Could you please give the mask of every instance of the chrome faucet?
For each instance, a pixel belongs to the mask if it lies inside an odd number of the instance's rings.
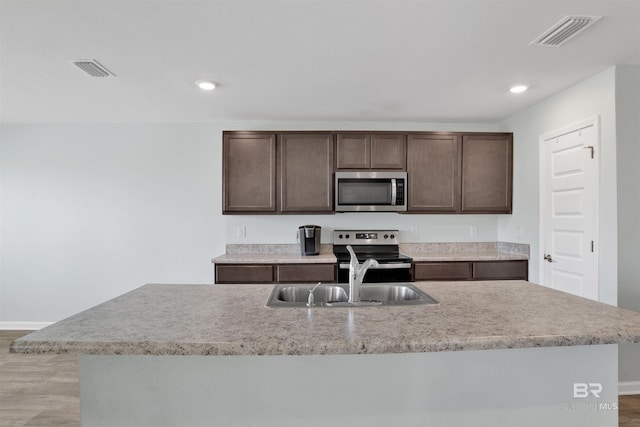
[[[347,245],[346,247],[350,255],[349,278],[349,295],[348,302],[351,304],[356,304],[360,302],[360,289],[365,275],[369,268],[372,267],[378,266],[378,262],[374,259],[367,259],[363,264],[359,264],[357,257],[351,246]]]
[[[313,288],[309,290],[309,293],[307,302],[306,306],[308,307],[312,307],[315,306],[315,301],[314,292],[317,288],[319,286],[323,283],[319,281]]]

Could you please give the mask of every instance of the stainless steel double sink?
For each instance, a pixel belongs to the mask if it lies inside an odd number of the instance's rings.
[[[390,306],[399,306],[429,304],[439,304],[435,299],[413,285],[408,283],[373,283],[361,285],[361,302],[354,304],[348,302],[348,284],[330,284],[317,286],[313,293],[314,307]],[[306,285],[276,284],[273,289],[266,305],[270,307],[308,307],[309,293],[316,285]]]

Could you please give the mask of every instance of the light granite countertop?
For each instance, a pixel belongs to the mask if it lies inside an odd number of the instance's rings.
[[[337,263],[337,259],[333,253],[321,253],[318,255],[303,256],[299,254],[283,253],[275,253],[271,254],[265,253],[241,253],[239,254],[227,254],[217,257],[211,261],[215,264],[332,264]]]
[[[290,264],[325,263],[332,264],[338,262],[332,250],[332,244],[321,244],[319,255],[311,255],[305,256],[301,255],[299,245],[294,244],[227,244],[225,254],[212,259],[212,263],[217,264]]]
[[[492,261],[529,260],[529,245],[503,242],[464,242],[462,243],[409,243],[400,245],[400,252],[413,258],[414,262],[461,261]],[[225,254],[212,259],[212,263],[217,264],[294,264],[317,263],[336,263],[337,261],[332,251],[332,244],[321,244],[320,255],[308,256],[300,255],[299,246],[294,244],[232,244],[227,246]]]
[[[402,253],[412,258],[414,262],[421,262],[456,261],[460,262],[481,261],[499,261],[522,260],[529,260],[528,256],[520,254],[487,250],[489,251],[457,252],[422,252],[406,251]]]
[[[409,243],[400,245],[400,252],[413,258],[414,262],[459,261],[495,261],[518,260],[529,260],[529,245],[503,242],[463,242],[461,243]]]
[[[640,314],[567,294],[524,281],[480,281],[476,282],[416,282],[416,286],[438,299],[439,305],[327,308],[269,308],[264,305],[273,287],[265,285],[147,285],[16,340],[10,351],[21,353],[61,353],[149,355],[299,355],[427,352],[587,345],[640,342]]]

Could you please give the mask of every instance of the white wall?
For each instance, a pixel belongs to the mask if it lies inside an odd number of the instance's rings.
[[[56,321],[146,283],[213,283],[210,259],[225,252],[225,243],[295,243],[296,226],[313,223],[323,226],[323,242],[330,242],[332,228],[348,227],[393,227],[402,229],[403,241],[496,241],[498,236],[498,215],[426,215],[362,214],[263,216],[221,216],[221,130],[311,130],[418,130],[497,131],[496,124],[363,123],[235,123],[205,124],[151,124],[51,125],[3,124],[0,131],[0,322],[43,322]],[[247,239],[241,239],[236,236],[237,225],[247,226]],[[478,237],[469,237],[470,224],[478,227]],[[407,232],[415,225],[419,231],[417,236]]]
[[[620,307],[640,311],[640,182],[640,66],[620,66],[616,68],[616,95],[617,141],[618,199],[618,302]],[[620,345],[619,375],[620,381],[640,381],[640,344]]]
[[[211,282],[212,273],[208,263],[212,253],[224,250],[219,222],[213,213],[220,194],[215,164],[219,155],[211,139],[212,127],[200,125],[3,125],[1,153],[2,196],[1,226],[2,252],[0,262],[1,284],[0,321],[55,321],[148,282]]]
[[[533,282],[539,282],[540,261],[544,248],[540,248],[539,229],[539,137],[544,134],[594,116],[599,116],[601,135],[598,157],[600,170],[599,185],[599,216],[600,226],[598,232],[600,301],[617,305],[617,219],[616,176],[616,122],[615,99],[615,67],[591,77],[531,107],[512,116],[500,123],[501,130],[514,132],[514,186],[513,215],[499,217],[499,241],[516,241],[518,227],[522,227],[525,242],[530,243],[531,255],[528,278]]]

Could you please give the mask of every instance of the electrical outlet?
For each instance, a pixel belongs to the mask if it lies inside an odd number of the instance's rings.
[[[415,237],[419,236],[418,235],[418,226],[414,225],[410,227],[410,233]]]
[[[246,226],[238,226],[237,229],[237,237],[242,238],[246,238]]]
[[[523,226],[518,226],[516,230],[517,234],[517,238],[518,240],[522,240],[524,237],[524,230]]]
[[[471,225],[469,231],[469,235],[472,237],[477,237],[478,235],[478,226],[474,225]]]

